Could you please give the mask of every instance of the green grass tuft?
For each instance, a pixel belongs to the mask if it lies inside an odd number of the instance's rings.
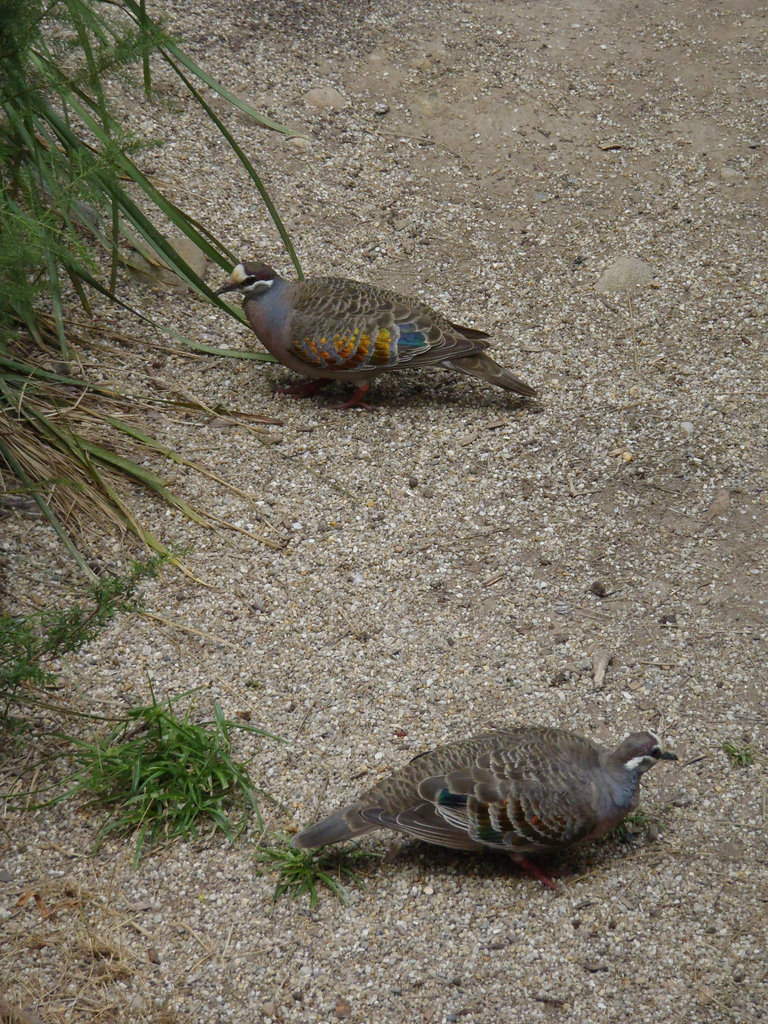
[[[134,561],[126,575],[101,578],[90,589],[88,602],[77,601],[66,609],[51,608],[29,616],[14,616],[0,615],[0,727],[8,724],[12,706],[30,706],[38,701],[42,692],[53,689],[56,684],[56,676],[47,666],[51,660],[76,651],[94,638],[103,626],[119,612],[132,611],[141,606],[142,600],[136,593],[137,586],[145,577],[154,578],[165,558],[159,555],[143,561]]]
[[[726,753],[731,761],[736,765],[740,767],[747,767],[754,764],[755,756],[753,748],[747,743],[736,743],[729,741],[724,741],[721,748]]]
[[[312,909],[319,904],[318,888],[325,887],[343,903],[348,902],[349,895],[344,883],[350,883],[362,887],[362,882],[357,865],[375,855],[354,846],[340,850],[317,852],[294,849],[286,835],[280,835],[276,845],[258,850],[255,856],[258,874],[264,874],[270,869],[277,872],[278,877],[273,896],[274,901],[285,895],[295,899],[307,895]]]
[[[201,820],[233,841],[244,829],[252,813],[260,830],[263,826],[257,796],[245,766],[231,758],[230,731],[236,727],[264,737],[272,735],[254,727],[227,720],[216,703],[214,721],[197,725],[174,714],[171,700],[165,705],[153,699],[153,703],[133,709],[107,736],[89,742],[70,738],[75,747],[73,756],[78,765],[73,785],[53,802],[76,796],[85,796],[89,804],[107,808],[111,813],[97,835],[96,848],[110,834],[138,833],[133,866],[137,865],[148,843],[179,838],[186,840],[197,838]]]

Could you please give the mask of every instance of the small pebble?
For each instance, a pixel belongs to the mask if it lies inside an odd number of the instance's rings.
[[[340,91],[332,87],[319,87],[308,91],[304,96],[304,100],[307,105],[323,109],[342,109],[347,106],[348,102]]]

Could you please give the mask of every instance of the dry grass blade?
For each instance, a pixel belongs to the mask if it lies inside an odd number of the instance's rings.
[[[141,399],[100,386],[94,388],[87,381],[46,370],[42,351],[37,351],[35,364],[28,363],[29,374],[23,375],[15,369],[24,365],[25,351],[8,350],[0,365],[6,374],[0,377],[0,457],[21,483],[23,491],[32,496],[72,554],[90,575],[90,571],[69,536],[84,540],[96,530],[131,532],[156,552],[169,554],[160,541],[144,528],[131,509],[131,498],[125,483],[143,486],[202,527],[238,530],[276,550],[284,547],[285,540],[237,527],[203,509],[190,505],[173,492],[162,478],[138,463],[150,450],[172,462],[198,472],[253,503],[256,499],[205,467],[186,458],[129,421],[138,408],[163,412],[176,405],[206,415],[216,415],[205,403],[185,395],[183,402],[148,396]],[[53,353],[48,349],[48,364]]]
[[[13,1006],[0,996],[0,1021],[3,1024],[43,1024],[43,1021],[30,1011]]]
[[[224,269],[235,259],[226,245],[158,188],[132,158],[141,143],[124,132],[107,99],[107,83],[133,63],[141,61],[145,94],[151,95],[150,54],[158,54],[176,74],[205,117],[221,133],[259,191],[300,273],[298,260],[274,205],[245,153],[190,79],[191,75],[268,129],[288,131],[260,114],[206,74],[147,14],[145,0],[123,0],[114,6],[89,0],[55,0],[49,5],[32,0],[27,11],[22,4],[10,5],[4,25],[3,73],[0,77],[0,149],[15,156],[4,170],[0,191],[0,480],[6,486],[3,470],[31,497],[86,574],[94,576],[77,545],[93,529],[129,531],[154,550],[167,553],[164,545],[141,524],[132,508],[131,485],[140,484],[202,526],[212,528],[231,525],[186,503],[156,474],[144,468],[141,457],[151,450],[181,465],[191,465],[128,415],[136,399],[48,367],[54,357],[71,360],[76,337],[66,312],[74,296],[88,313],[90,289],[152,323],[116,293],[118,263],[122,261],[125,236],[147,249],[155,265],[169,268],[201,297],[239,320],[243,314],[217,298],[184,254],[196,250]],[[266,353],[223,351],[201,346],[168,329],[180,342],[207,353],[253,359],[269,358]],[[184,240],[184,246],[167,238],[168,223]],[[249,535],[277,547],[281,543],[249,531]],[[196,465],[223,486],[227,482]]]

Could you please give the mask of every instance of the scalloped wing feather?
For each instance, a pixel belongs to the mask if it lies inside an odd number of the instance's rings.
[[[552,749],[543,730],[532,738],[521,731],[514,737],[518,742],[483,751],[471,763],[421,781],[418,788],[420,796],[434,805],[438,814],[453,828],[463,832],[478,843],[520,853],[563,847],[593,834],[601,825],[592,773],[597,765],[597,748],[588,742],[558,734],[555,740],[560,746],[575,743],[577,757],[568,757],[563,749]]]
[[[292,355],[311,367],[331,374],[335,372],[368,374],[410,366],[430,364],[479,353],[487,347],[482,333],[467,329],[466,335],[437,312],[418,302],[405,300],[391,291],[344,279],[324,278],[299,283],[296,287],[293,315],[291,319],[289,349]]]
[[[365,808],[360,814],[362,818],[373,825],[388,828],[420,841],[456,850],[478,850],[483,844],[472,839],[466,830],[458,830],[444,820],[437,814],[433,805],[424,802],[395,814],[382,808]]]
[[[503,799],[490,801],[475,795],[457,794],[446,784],[435,796],[435,810],[452,829],[463,833],[479,844],[520,853],[532,852],[537,849],[555,849],[567,846],[592,834],[600,824],[592,804],[569,792],[553,792],[538,786],[517,788]]]

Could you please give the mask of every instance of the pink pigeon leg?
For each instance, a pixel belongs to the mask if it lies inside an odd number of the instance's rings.
[[[370,387],[370,382],[366,381],[357,387],[355,391],[348,401],[334,407],[337,409],[343,409],[357,407],[373,412],[374,407],[363,401],[367,394]]]
[[[559,887],[541,868],[526,857],[515,857],[514,860],[521,868],[536,878],[553,891],[559,891]]]

